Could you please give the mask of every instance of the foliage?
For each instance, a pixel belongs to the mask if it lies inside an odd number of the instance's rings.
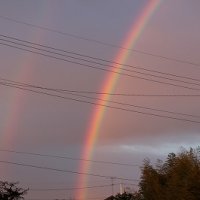
[[[114,196],[111,196],[105,199],[106,200],[142,200],[141,197],[140,193],[137,192],[133,193],[128,193],[124,192],[123,194],[118,194]]]
[[[165,162],[159,161],[157,162],[156,167],[153,167],[148,160],[145,161],[142,170],[142,174],[140,184],[140,189],[139,191],[143,198],[143,200],[199,200],[200,198],[200,148],[192,149],[192,147],[189,151],[183,150],[178,154],[170,153],[167,158]]]
[[[0,181],[0,199],[3,200],[17,200],[24,199],[23,195],[24,196],[27,193],[28,189],[24,189],[17,187],[17,184],[19,183],[11,183],[4,181]]]

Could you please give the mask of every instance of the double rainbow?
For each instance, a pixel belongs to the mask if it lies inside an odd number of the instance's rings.
[[[133,48],[135,44],[145,27],[150,18],[160,4],[162,0],[148,0],[148,2],[142,11],[135,23],[131,27],[131,28],[122,44],[123,49],[121,49],[114,60],[115,63],[120,63],[124,64],[129,56],[131,52],[126,50]],[[107,108],[97,105],[94,109],[90,122],[88,130],[86,134],[82,157],[88,160],[92,158],[93,151],[99,134],[99,131],[106,109]],[[101,95],[100,98],[104,101],[110,100],[110,96],[107,93],[111,93],[113,90],[120,75],[115,72],[120,72],[121,68],[121,65],[114,64],[112,70],[114,72],[109,72],[107,76],[106,80],[103,84],[101,92],[108,95]],[[87,173],[90,168],[89,162],[82,161],[80,167],[80,173]],[[87,181],[87,176],[81,174],[78,181],[78,188],[84,187]],[[81,190],[76,193],[77,199],[86,199],[87,193],[83,190]],[[101,104],[100,99],[96,104]]]

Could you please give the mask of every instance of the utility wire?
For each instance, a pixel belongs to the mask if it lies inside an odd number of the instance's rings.
[[[33,53],[47,57],[53,58],[57,60],[64,61],[70,63],[76,64],[82,66],[99,70],[104,71],[110,72],[121,75],[127,76],[133,78],[137,78],[142,80],[154,82],[177,87],[188,89],[196,91],[200,91],[200,88],[195,88],[182,85],[178,85],[173,83],[167,82],[162,81],[149,78],[142,77],[126,73],[114,71],[114,70],[107,69],[91,65],[87,64],[84,64],[80,62],[68,60],[64,58],[53,56],[55,55],[51,55],[45,54],[40,52],[27,49],[12,45],[4,43],[0,43],[0,45],[2,45],[14,48],[25,51]],[[161,76],[160,78],[162,78]]]
[[[193,85],[200,86],[200,83],[189,82],[187,81],[174,79],[174,78],[165,77],[163,76],[157,75],[150,73],[142,72],[130,69],[128,69],[121,67],[120,68],[112,65],[104,64],[94,61],[89,60],[84,58],[80,58],[73,56],[68,55],[44,49],[39,48],[37,47],[24,44],[16,42],[11,41],[6,39],[1,39],[0,37],[0,41],[7,42],[12,44],[21,46],[33,49],[39,51],[44,51],[42,52],[53,54],[53,55],[60,56],[68,58],[77,60],[83,62],[81,61],[87,62],[90,64],[97,64],[101,66],[113,68],[111,69],[121,70],[130,73],[134,73],[142,75],[149,76],[156,78],[160,78],[165,79],[170,81],[181,82],[179,83],[189,84]],[[54,50],[56,48],[52,48],[48,46],[48,49]],[[35,43],[34,43],[33,44],[37,46],[39,45]],[[200,80],[196,79],[194,80],[196,81],[200,81]],[[177,77],[181,77],[176,75],[173,76]],[[180,78],[188,78],[186,77],[182,77]],[[27,41],[22,41],[25,42],[27,43]],[[19,40],[17,39],[15,38],[15,40]],[[47,48],[46,46],[45,48]],[[150,71],[149,69],[148,71]],[[133,66],[132,67],[133,69]]]
[[[91,42],[105,46],[108,46],[113,48],[122,49],[127,51],[134,52],[141,54],[150,56],[160,58],[166,60],[172,61],[180,63],[187,64],[200,67],[200,65],[199,63],[195,63],[190,61],[184,60],[179,59],[165,56],[157,54],[150,53],[148,52],[135,49],[126,48],[121,46],[104,42],[97,40],[84,37],[70,33],[64,32],[54,29],[38,25],[37,25],[30,23],[22,21],[7,17],[1,15],[0,18],[5,20],[14,22],[20,24],[27,25],[25,26],[33,27],[39,29],[45,30],[47,31],[56,33],[62,35],[72,37],[78,39],[87,41]]]
[[[63,191],[78,190],[93,189],[100,188],[109,187],[113,186],[110,184],[106,184],[108,185],[102,185],[90,186],[82,187],[62,188],[53,188],[37,189],[33,189],[35,188],[31,189],[30,187],[29,191],[39,192],[39,191],[43,192],[48,191],[61,191],[65,190]],[[119,182],[118,184],[114,184],[115,186],[120,184]]]
[[[42,198],[27,198],[24,200],[72,200],[75,198],[53,198],[49,199],[51,198],[46,199]],[[92,200],[101,200],[107,198],[105,197],[87,197],[87,199]],[[85,200],[83,199],[74,199],[77,200]]]
[[[1,37],[8,39],[14,40],[20,42],[26,43],[31,45],[38,46],[44,48],[50,49],[56,51],[73,55],[91,59],[94,60],[96,60],[104,62],[111,64],[112,64],[112,68],[114,63],[114,65],[119,65],[125,67],[132,68],[145,71],[150,72],[156,73],[164,75],[171,76],[178,78],[186,79],[194,81],[196,81],[200,82],[200,79],[196,79],[191,77],[182,76],[170,73],[163,72],[156,70],[148,69],[144,67],[139,66],[135,66],[121,63],[104,59],[91,56],[90,56],[83,54],[78,53],[73,51],[68,51],[61,49],[60,49],[46,45],[44,45],[32,42],[26,40],[22,40],[18,38],[14,37],[11,37],[6,35],[0,34]],[[0,39],[0,40],[5,41],[11,42],[10,40],[6,40]],[[103,65],[100,63],[94,62],[94,63]],[[124,70],[126,70],[123,68],[119,68]],[[59,54],[65,56],[67,55]],[[149,75],[153,75],[151,74],[146,74]],[[19,43],[22,45],[24,44]],[[104,64],[103,64],[104,66],[106,65]],[[134,72],[136,71],[131,71]],[[88,61],[87,59],[86,61]]]
[[[144,112],[136,110],[129,109],[120,107],[112,106],[104,104],[98,103],[93,102],[85,100],[75,98],[60,96],[62,95],[52,94],[47,92],[32,90],[34,89],[29,89],[17,86],[10,85],[5,83],[0,83],[0,85],[3,85],[8,87],[15,88],[22,90],[29,91],[34,93],[41,94],[54,97],[61,98],[67,100],[75,101],[77,102],[89,104],[98,106],[102,106],[103,107],[115,109],[125,111],[135,113],[146,115],[162,118],[170,119],[175,120],[189,122],[199,124],[200,122],[200,121],[193,120],[189,119],[183,118],[174,117],[166,115],[162,115],[148,112]]]
[[[46,157],[57,158],[71,160],[75,160],[75,161],[79,160],[87,162],[91,162],[96,163],[105,164],[118,165],[122,166],[137,167],[135,166],[139,167],[141,165],[135,164],[121,163],[117,162],[113,162],[98,160],[94,160],[78,158],[74,158],[66,156],[51,155],[47,154],[35,153],[29,152],[17,151],[5,149],[0,149],[0,152],[8,152],[12,153],[28,155],[35,156]]]
[[[36,198],[26,198],[26,200],[73,200],[73,198],[51,198],[53,199],[47,198],[49,199],[40,198],[34,199]],[[88,197],[90,198],[87,197],[87,199],[92,200],[101,200],[107,198],[105,197],[90,197],[92,198]],[[77,200],[85,200],[83,199],[74,199]]]
[[[86,98],[91,100],[97,100],[106,103],[113,103],[119,105],[131,107],[143,109],[159,112],[161,112],[171,114],[185,116],[187,117],[200,118],[200,116],[196,115],[193,115],[180,112],[168,111],[170,110],[157,109],[149,107],[137,105],[133,104],[125,103],[120,102],[111,100],[105,100],[100,98],[94,97],[90,97],[85,95],[74,93],[68,92],[67,94],[73,95],[73,96]],[[59,92],[59,93],[63,94],[64,93],[59,91],[61,90],[53,90],[52,88],[48,88],[44,87],[31,85],[29,84],[25,84],[18,82],[19,83],[15,82],[14,83],[10,82],[12,83],[6,83],[7,84],[13,85],[16,86],[29,87],[38,89],[38,88],[43,90]],[[0,83],[4,83],[6,82],[0,82]]]
[[[122,183],[112,183],[114,184],[100,185],[88,186],[84,187],[64,188],[44,188],[40,189],[34,188],[36,189],[32,188],[33,189],[29,188],[29,191],[40,192],[41,190],[41,192],[45,191],[43,192],[48,191],[61,191],[65,190],[63,191],[78,190],[93,189],[100,188],[109,187],[119,185]],[[134,184],[128,183],[129,184],[123,183],[123,185],[127,185],[138,186],[138,184]]]
[[[81,90],[68,89],[52,88],[42,86],[38,86],[26,83],[24,83],[7,79],[0,77],[0,81],[1,80],[8,82],[15,83],[22,86],[27,86],[34,87],[40,89],[44,89],[57,92],[70,93],[86,94],[99,95],[119,96],[132,97],[167,97],[200,97],[200,94],[150,94],[128,93],[113,93],[99,92],[95,91]]]
[[[0,160],[0,163],[5,164],[13,165],[18,166],[34,168],[39,169],[53,171],[65,173],[78,174],[96,177],[103,178],[110,178],[111,176],[102,175],[98,174],[88,173],[79,172],[70,170],[59,169],[50,167],[41,166],[29,164],[21,163],[17,162],[13,162],[2,160]],[[128,178],[119,177],[115,177],[116,179],[121,180],[126,180],[131,181],[138,182],[139,180]]]

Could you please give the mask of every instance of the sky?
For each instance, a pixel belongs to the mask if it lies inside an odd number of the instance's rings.
[[[0,100],[0,175],[2,180],[19,182],[21,186],[30,189],[25,199],[102,199],[112,194],[111,177],[122,177],[113,179],[114,184],[113,188],[115,193],[119,192],[119,183],[136,191],[143,160],[149,158],[154,164],[157,159],[163,159],[171,152],[178,152],[181,147],[195,147],[199,146],[200,114],[199,102],[200,66],[200,42],[199,38],[200,26],[200,4],[199,0],[164,0],[159,2],[154,10],[147,20],[135,43],[127,49],[123,49],[128,33],[138,22],[145,9],[154,0],[136,0],[132,1],[124,0],[65,0],[56,1],[50,0],[19,1],[0,0],[0,9]],[[83,97],[58,93],[65,98],[55,97],[59,94],[54,91],[48,91],[52,96],[12,87],[5,85],[5,79],[42,87],[82,91],[101,92],[106,83],[107,78],[112,72],[107,71],[116,65],[93,59],[93,61],[103,63],[104,66],[93,63],[89,63],[93,67],[82,66],[88,65],[87,61],[71,59],[82,64],[66,62],[61,55],[54,54],[58,59],[11,47],[14,43],[5,42],[5,36],[43,45],[113,62],[120,53],[129,55],[123,64],[135,67],[121,66],[129,71],[119,71],[130,75],[119,74],[110,93],[119,94],[139,94],[144,96],[106,95],[77,93],[95,99],[87,99]],[[96,136],[88,156],[84,154],[87,142],[87,133],[94,119],[94,110],[102,110],[101,106],[96,105],[102,97],[113,102],[102,102],[108,106],[103,113]],[[5,161],[43,167],[101,175],[106,177],[99,177],[34,168],[5,163]],[[15,153],[1,150],[15,151],[64,156],[72,159],[55,158]],[[86,189],[66,190],[34,191],[38,189],[75,188],[89,186],[106,186]],[[80,161],[79,158],[118,163],[128,163],[136,166]],[[91,104],[70,100],[66,98],[93,102]],[[33,89],[39,92],[45,92],[40,89]],[[106,70],[97,70],[97,66]],[[130,181],[122,179],[135,179]]]

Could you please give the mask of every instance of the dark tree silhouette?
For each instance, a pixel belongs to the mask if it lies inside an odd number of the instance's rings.
[[[116,196],[111,196],[105,199],[106,200],[142,200],[142,198],[140,194],[141,193],[135,192],[136,193],[131,193],[123,192],[125,193],[114,195]]]
[[[18,182],[14,183],[10,183],[5,181],[0,181],[0,200],[20,200],[25,198],[23,196],[27,193],[28,189],[25,189],[17,187]]]
[[[200,147],[195,149],[191,148],[188,150],[183,149],[179,154],[171,153],[169,154],[165,161],[158,160],[156,165],[152,165],[149,160],[145,160],[144,164],[141,169],[142,169],[141,174],[141,179],[139,185],[139,190],[133,194],[129,193],[118,194],[114,196],[110,196],[104,200],[200,200]]]
[[[151,165],[149,161],[145,162],[142,170],[142,174],[140,184],[140,192],[144,200],[200,200],[200,148],[192,149],[192,148],[188,151],[183,149],[179,154],[170,153],[167,158],[165,162],[159,161],[155,167]]]

